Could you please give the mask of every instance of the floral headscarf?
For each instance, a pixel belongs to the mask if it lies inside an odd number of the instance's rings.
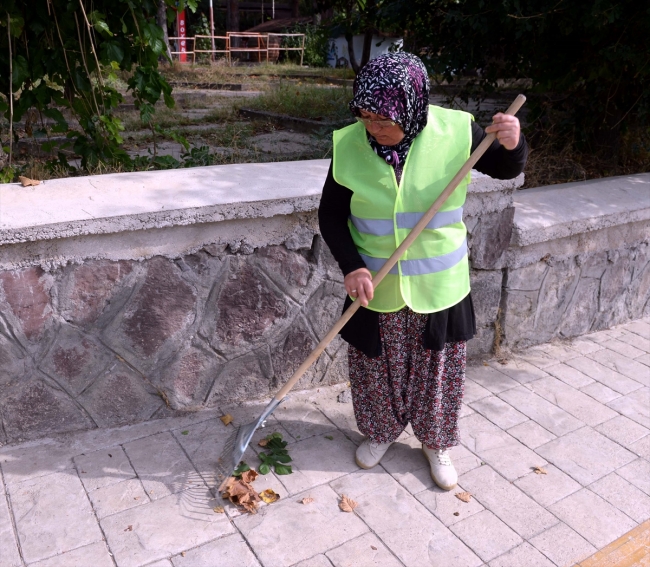
[[[361,109],[387,117],[399,124],[405,132],[404,140],[393,146],[380,145],[368,132],[368,140],[375,152],[394,168],[399,182],[405,160],[412,142],[427,124],[430,85],[425,66],[417,56],[403,51],[381,55],[370,61],[361,69],[354,82],[354,97],[348,106],[356,117]]]

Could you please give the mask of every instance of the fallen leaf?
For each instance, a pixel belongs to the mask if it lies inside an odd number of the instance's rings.
[[[258,445],[261,447],[265,447],[268,445],[269,441],[268,439],[264,438],[258,442]]]
[[[253,482],[259,475],[258,472],[252,469],[246,471],[241,474],[241,480],[247,483]]]
[[[186,552],[182,551],[184,552],[181,552],[181,556],[184,557],[186,556]]]
[[[189,430],[183,430],[185,431],[181,431],[182,436],[183,435],[187,435],[189,434]]]
[[[123,531],[127,532],[125,531],[131,531],[133,530],[133,526],[132,525],[128,525],[126,529]]]
[[[41,184],[41,181],[28,178],[24,176],[18,176],[19,180],[21,183],[23,187],[30,186],[35,186]]]
[[[213,511],[220,514],[225,512],[225,510],[223,506],[217,506],[213,508]]]
[[[260,496],[250,484],[241,478],[230,477],[219,487],[224,489],[222,496],[224,499],[228,499],[234,504],[243,508],[247,511],[253,513],[257,513],[257,502],[261,501]],[[247,471],[241,475],[251,472],[258,474],[253,471]]]
[[[460,492],[455,494],[456,497],[460,500],[466,503],[469,503],[472,495],[468,492]]]
[[[108,454],[109,457],[112,458],[112,454]]]
[[[325,438],[329,440],[333,440],[334,438],[334,437],[330,435],[326,435]]]
[[[373,550],[377,550],[377,547],[376,547],[372,545],[371,544],[371,549]]]
[[[269,488],[259,493],[259,495],[264,502],[268,504],[275,502],[280,499],[280,496],[271,489]]]
[[[83,474],[87,474],[86,471],[82,470],[81,473]]]
[[[461,514],[458,512],[454,512],[453,514],[454,516],[458,516]]]
[[[220,419],[226,426],[229,424],[233,421],[233,419],[232,415],[228,414],[226,414],[222,416],[221,415]]]
[[[341,496],[341,501],[339,504],[340,509],[345,512],[352,512],[358,505],[358,503],[344,495]]]
[[[539,466],[536,466],[532,468],[534,472],[539,475],[543,474],[546,475],[547,473],[547,471],[543,468]]]
[[[304,497],[300,502],[305,505],[314,502],[314,498],[313,498],[310,496],[306,497]]]
[[[139,497],[134,497],[134,500],[138,500],[141,498]]]

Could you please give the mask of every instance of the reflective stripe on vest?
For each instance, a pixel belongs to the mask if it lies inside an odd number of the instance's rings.
[[[363,219],[350,214],[350,220],[360,233],[370,234],[377,236],[386,236],[394,233],[394,224],[393,219]],[[456,209],[448,211],[438,212],[431,221],[427,224],[426,228],[431,230],[457,223],[462,222],[463,206]],[[396,223],[398,229],[413,229],[424,213],[396,213]]]
[[[465,239],[462,244],[454,251],[435,257],[419,259],[403,260],[399,262],[403,276],[412,276],[429,274],[444,271],[454,266],[463,260],[467,253],[467,243]],[[384,265],[386,259],[373,257],[361,254],[362,259],[370,271],[378,272],[380,268]],[[396,264],[389,272],[389,274],[398,275],[399,272]]]

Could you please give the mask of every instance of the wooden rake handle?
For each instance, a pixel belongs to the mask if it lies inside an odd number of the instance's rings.
[[[440,208],[485,152],[496,138],[496,133],[489,133],[484,139],[420,220],[372,279],[373,287],[377,287],[380,283],[433,218]],[[279,391],[274,399],[278,401],[285,397],[306,371],[315,361],[360,307],[360,301],[355,300],[348,308],[287,382]],[[506,114],[515,115],[526,101],[526,96],[519,94],[507,110]]]

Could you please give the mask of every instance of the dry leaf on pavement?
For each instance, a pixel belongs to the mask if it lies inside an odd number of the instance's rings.
[[[226,414],[222,416],[221,415],[220,419],[226,426],[229,424],[233,421],[233,419],[232,415],[228,414]]]
[[[547,473],[547,471],[543,468],[539,466],[536,466],[532,468],[534,472],[539,475],[543,474],[546,475]]]
[[[340,509],[346,512],[352,512],[358,505],[358,503],[344,495],[341,496],[341,501],[339,504]]]
[[[245,482],[246,483],[250,483],[254,481],[259,475],[259,473],[253,469],[249,469],[251,470],[246,471],[241,474],[241,480]]]
[[[124,529],[125,533],[127,531],[131,531],[133,530],[133,526],[132,525],[128,525],[126,529]]]
[[[262,438],[258,443],[259,446],[261,447],[265,447],[268,445],[269,441],[268,439],[264,438]]]
[[[213,511],[220,514],[225,512],[225,510],[223,506],[217,506],[213,508]]]
[[[262,500],[254,488],[247,482],[241,478],[229,477],[220,487],[223,491],[222,497],[229,500],[235,505],[243,508],[247,511],[253,513],[257,513],[257,502]]]
[[[460,500],[466,503],[469,503],[472,495],[468,492],[460,492],[455,494],[456,497]]]
[[[35,186],[41,184],[41,181],[28,178],[24,176],[18,176],[19,180],[21,183],[23,187],[30,186]]]
[[[371,549],[374,550],[378,550],[376,549],[378,548],[373,545],[371,545]]]
[[[299,501],[303,504],[309,504],[313,502],[314,502],[314,498],[313,498],[310,496],[300,499],[302,500]]]
[[[264,502],[268,504],[275,502],[280,499],[280,495],[276,493],[270,488],[259,493],[259,495]]]

